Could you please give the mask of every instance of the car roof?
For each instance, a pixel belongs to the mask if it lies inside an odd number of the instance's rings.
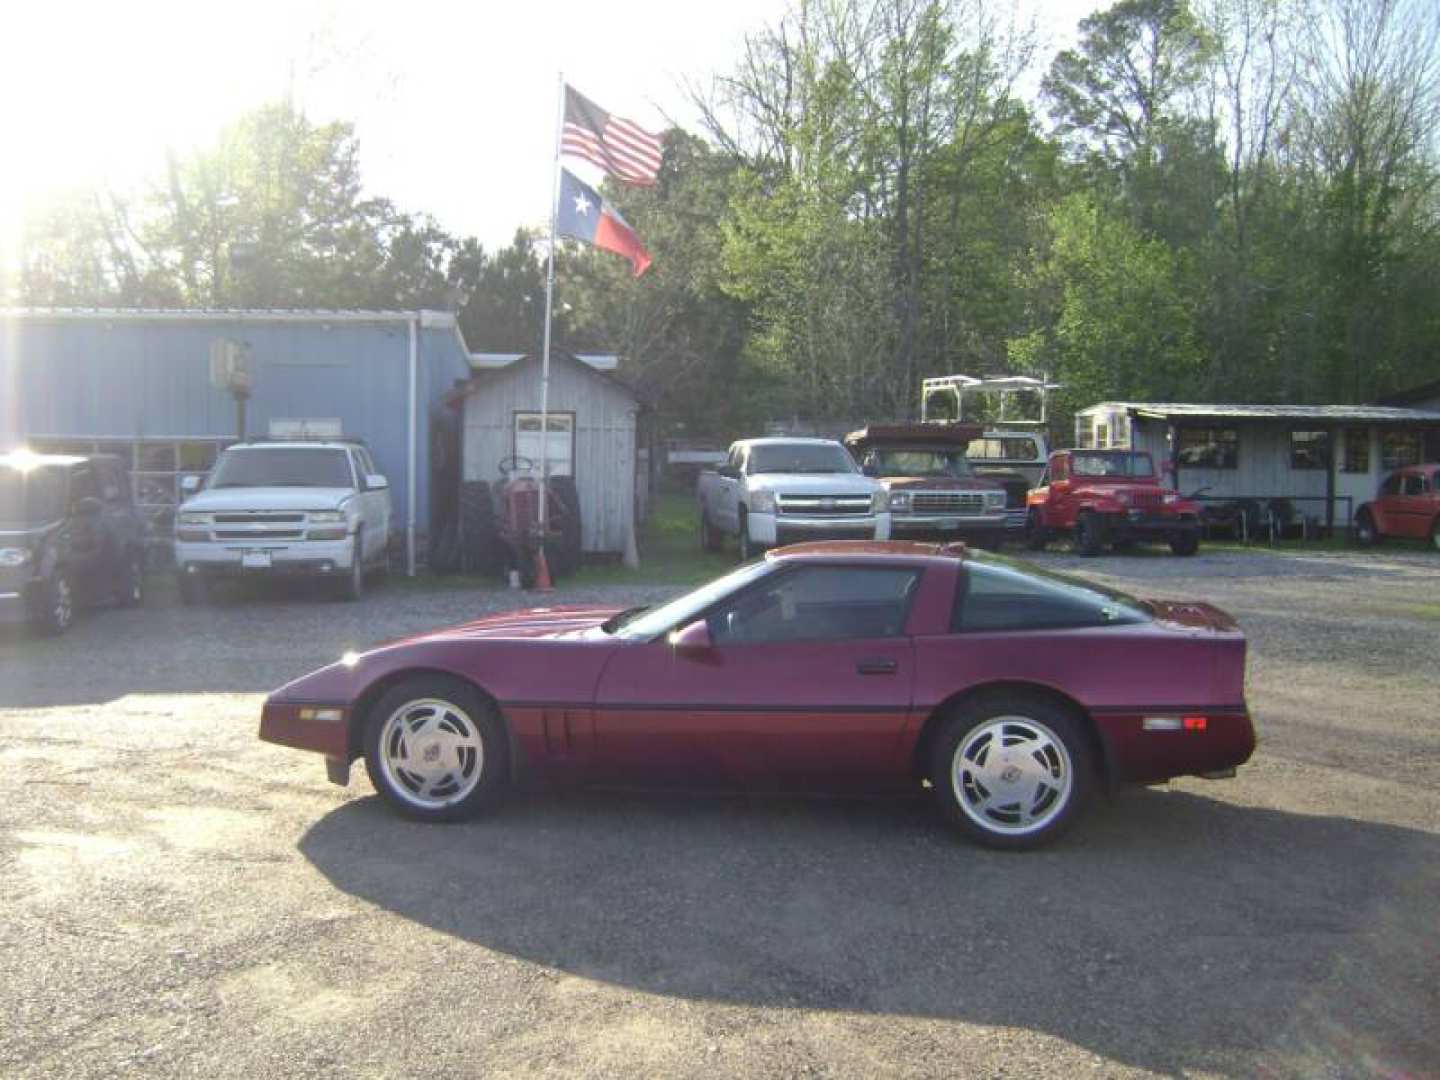
[[[810,541],[772,549],[765,554],[766,559],[773,561],[836,561],[919,562],[952,561],[964,559],[968,554],[966,544],[951,542],[837,540],[833,541]]]
[[[742,445],[751,446],[792,445],[798,444],[831,446],[838,445],[838,440],[815,437],[800,437],[773,436],[738,440]]]
[[[313,440],[292,440],[288,441],[272,440],[246,442],[233,444],[229,449],[338,449],[342,450],[360,445],[354,442],[348,441]]]

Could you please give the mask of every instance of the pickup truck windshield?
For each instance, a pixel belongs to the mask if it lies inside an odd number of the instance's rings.
[[[1151,478],[1155,476],[1153,460],[1149,452],[1117,451],[1086,451],[1072,451],[1072,475],[1088,477],[1130,477]]]
[[[31,469],[21,469],[9,466],[0,466],[0,524],[11,525],[39,524],[57,520],[65,516],[65,469],[55,466],[43,466]]]
[[[354,481],[346,452],[340,449],[322,448],[255,448],[233,448],[222,454],[210,481],[209,488],[260,487],[289,487],[354,488]]]
[[[749,453],[749,473],[753,475],[763,473],[855,473],[857,468],[847,452],[838,445],[796,443],[753,446]]]
[[[866,459],[866,471],[876,476],[939,477],[950,477],[957,478],[974,476],[974,471],[963,452],[954,451],[906,449],[902,450],[874,450]]]

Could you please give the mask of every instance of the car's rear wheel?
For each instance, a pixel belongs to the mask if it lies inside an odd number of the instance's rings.
[[[755,557],[757,552],[750,537],[747,513],[742,506],[738,513],[738,560],[742,563],[747,563]]]
[[[952,716],[933,745],[930,767],[930,779],[946,818],[980,844],[1003,849],[1030,849],[1053,840],[1072,824],[1082,810],[1093,788],[1095,767],[1089,741],[1079,719],[1068,710],[1041,697],[1022,694],[996,694],[974,699]]]
[[[1040,515],[1038,511],[1030,511],[1026,520],[1025,545],[1029,551],[1043,551],[1047,545],[1048,537]]]
[[[368,713],[364,740],[366,769],[375,788],[390,805],[407,816],[434,821],[459,820],[473,816],[502,793],[508,778],[508,745],[503,724],[496,707],[468,684],[446,676],[420,676],[400,683],[385,693]]]
[[[707,515],[702,505],[699,517],[699,524],[700,538],[702,550],[708,553],[720,552],[723,545],[723,537],[719,530],[715,528],[709,523]]]
[[[1380,539],[1380,535],[1374,521],[1372,514],[1367,510],[1361,512],[1356,518],[1355,534],[1357,543],[1362,546],[1372,546],[1378,543]]]
[[[1101,521],[1094,513],[1084,512],[1079,515],[1076,525],[1075,544],[1077,552],[1084,556],[1097,556],[1103,551],[1104,541]]]
[[[145,584],[143,555],[139,552],[130,552],[125,558],[120,579],[116,585],[115,600],[121,607],[137,607],[143,604]]]
[[[354,536],[351,563],[347,576],[340,584],[338,595],[340,599],[349,602],[359,601],[363,597],[365,581],[365,572],[363,550],[363,529],[359,529]]]
[[[1440,551],[1440,518],[1437,518],[1432,525],[1431,534],[1431,541],[1433,546]]]
[[[1173,554],[1177,556],[1194,556],[1199,550],[1199,538],[1198,531],[1193,529],[1187,529],[1174,534],[1170,540],[1170,547]]]
[[[62,567],[57,567],[41,588],[40,606],[36,614],[35,626],[39,632],[48,636],[58,636],[65,633],[72,625],[75,611],[75,601],[73,585],[67,571]]]

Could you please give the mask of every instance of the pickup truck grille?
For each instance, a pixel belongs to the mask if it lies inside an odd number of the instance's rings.
[[[217,540],[268,541],[285,540],[301,540],[304,534],[302,529],[266,527],[240,530],[234,529],[229,530],[221,529],[215,530],[214,535]]]
[[[215,525],[234,524],[299,524],[304,522],[306,516],[301,512],[268,512],[261,511],[252,513],[216,513],[213,518]]]
[[[911,507],[915,513],[941,513],[978,514],[984,511],[984,493],[953,491],[917,491],[911,495]]]
[[[866,495],[811,496],[805,495],[779,495],[778,500],[779,513],[809,516],[842,516],[869,515],[871,506],[871,497]]]

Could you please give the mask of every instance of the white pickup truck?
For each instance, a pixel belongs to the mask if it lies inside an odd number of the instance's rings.
[[[353,601],[361,596],[367,571],[382,572],[387,564],[392,505],[386,477],[380,475],[366,446],[355,441],[336,441],[248,442],[224,450],[202,491],[190,476],[182,486],[188,497],[177,513],[174,550],[182,600],[189,604],[205,599],[207,582],[219,577],[310,576],[332,580],[340,596]]]
[[[708,551],[719,551],[727,535],[738,538],[740,559],[746,562],[765,547],[810,539],[890,539],[891,520],[885,488],[875,479],[865,476],[842,445],[832,440],[809,438],[757,438],[734,442],[722,467],[700,473],[698,487],[701,545]]]

